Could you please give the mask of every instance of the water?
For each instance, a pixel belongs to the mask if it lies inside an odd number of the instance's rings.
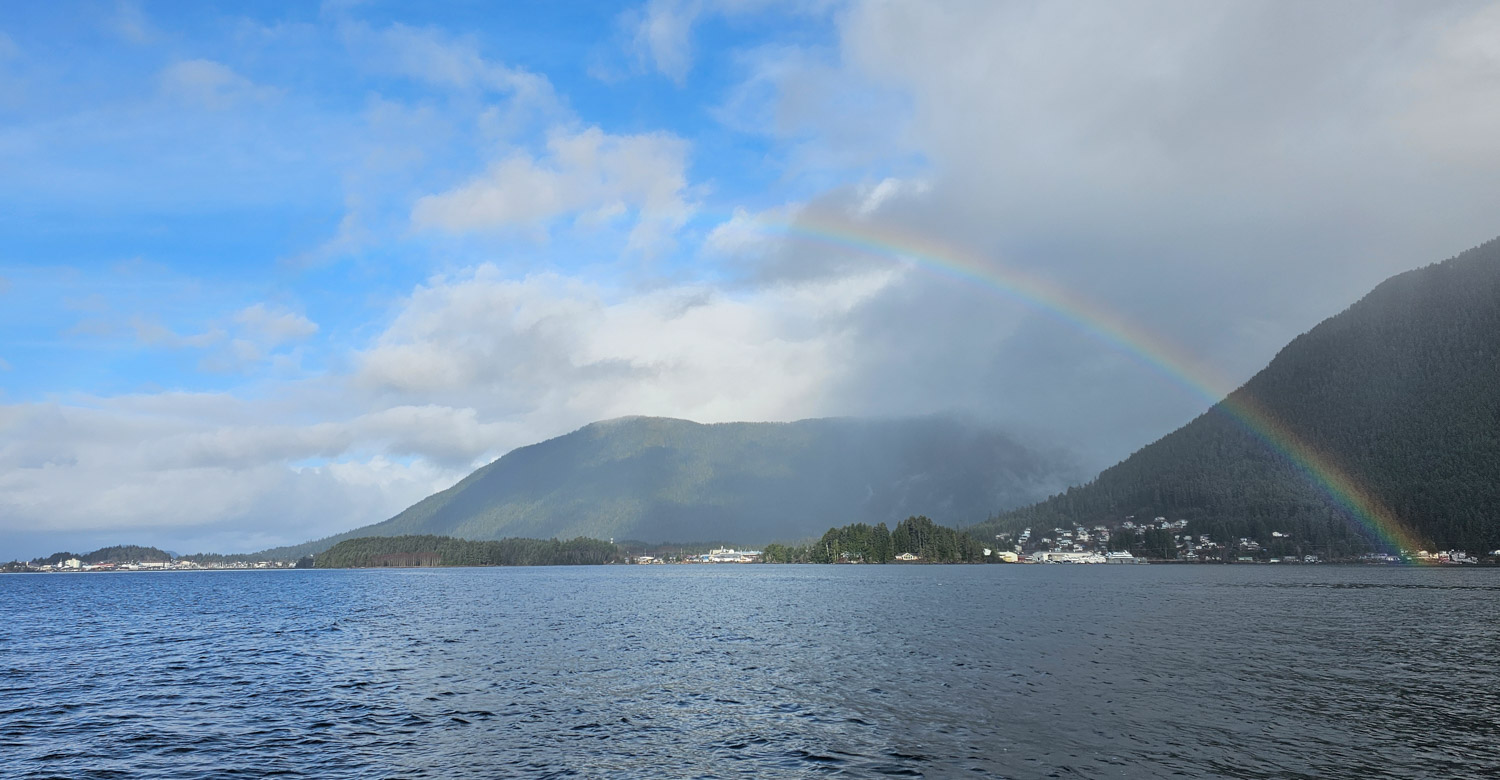
[[[387,571],[279,571],[2,576],[0,584],[0,775],[22,777],[731,777],[875,776],[1356,778],[1493,776],[1500,771],[1500,571],[1329,567],[1115,566],[661,566]]]

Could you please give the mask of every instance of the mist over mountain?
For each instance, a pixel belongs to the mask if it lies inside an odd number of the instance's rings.
[[[1423,541],[1440,549],[1490,550],[1500,546],[1500,238],[1451,259],[1390,278],[1352,306],[1292,341],[1263,369],[1230,397],[1248,398],[1345,471]],[[1191,520],[1191,533],[1264,538],[1275,529],[1314,544],[1357,550],[1367,539],[1321,488],[1224,411],[1222,403],[1185,426],[1142,449],[1086,484],[973,529],[980,535],[1027,526],[1088,525],[1134,516]]]
[[[746,545],[813,538],[833,526],[856,522],[893,524],[910,515],[924,514],[950,525],[966,525],[1052,493],[1082,476],[1069,457],[1021,443],[1006,434],[954,418],[936,416],[892,420],[812,419],[786,423],[697,423],[671,418],[629,417],[594,423],[569,434],[513,451],[388,520],[312,543],[271,551],[282,557],[325,549],[341,539],[377,535],[435,534],[482,541],[511,537],[627,539],[654,542],[718,541]]]

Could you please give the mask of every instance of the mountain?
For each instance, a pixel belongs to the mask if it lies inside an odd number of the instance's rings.
[[[346,538],[429,534],[490,541],[507,537],[628,539],[646,542],[716,541],[744,545],[815,538],[833,524],[896,522],[911,515],[926,514],[952,525],[966,525],[1005,509],[1040,499],[1081,476],[1069,459],[1021,444],[1011,437],[955,418],[933,417],[888,420],[812,419],[795,422],[702,424],[678,419],[633,417],[595,423],[563,436],[515,450],[386,521],[304,545],[265,552],[285,559],[323,550]]]
[[[1232,401],[1254,403],[1377,498],[1416,538],[1438,549],[1490,550],[1500,546],[1500,242],[1499,238],[1446,261],[1389,278],[1355,304],[1292,341],[1266,367],[1230,396]],[[1107,470],[1090,483],[973,528],[980,536],[1027,526],[1056,527],[1118,522],[1129,515],[1190,520],[1189,533],[1233,539],[1243,536],[1266,539],[1273,530],[1346,552],[1372,546],[1354,523],[1316,484],[1227,413],[1222,404]]]

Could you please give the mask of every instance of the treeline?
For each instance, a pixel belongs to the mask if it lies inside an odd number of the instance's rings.
[[[984,561],[983,544],[966,533],[938,525],[925,516],[914,516],[902,521],[891,531],[883,522],[873,526],[861,523],[830,529],[815,543],[799,546],[776,544],[766,545],[761,559],[767,563],[891,563],[904,553],[915,555],[925,562],[946,563],[975,563]]]
[[[63,561],[75,558],[86,564],[149,562],[168,562],[173,559],[169,553],[154,547],[131,545],[117,545],[102,548],[85,554],[76,554],[69,552],[59,552],[32,562],[38,565],[57,565]]]
[[[983,538],[1029,526],[1037,528],[1114,525],[1130,516],[1148,521],[1157,516],[1190,520],[1188,532],[1228,542],[1243,536],[1265,541],[1273,530],[1287,533],[1310,549],[1341,556],[1380,546],[1380,537],[1366,530],[1372,520],[1333,499],[1320,472],[1330,463],[1385,512],[1374,524],[1399,525],[1429,549],[1491,550],[1500,547],[1500,278],[1499,239],[1445,262],[1390,278],[1357,303],[1289,343],[1272,362],[1221,405],[1100,474],[1094,481],[1027,508],[1000,515],[972,531]],[[1288,457],[1275,434],[1270,445],[1260,434],[1267,429],[1294,431],[1314,469],[1307,470]]]
[[[594,565],[614,562],[620,558],[616,545],[600,540],[581,537],[570,540],[511,538],[494,541],[472,541],[436,535],[408,535],[389,537],[364,537],[346,540],[315,556],[315,568],[433,567],[442,566],[528,566],[551,565]]]

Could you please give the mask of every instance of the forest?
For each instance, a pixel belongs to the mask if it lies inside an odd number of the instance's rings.
[[[102,548],[85,554],[74,554],[70,552],[59,552],[32,562],[37,565],[56,565],[66,560],[76,558],[85,564],[153,562],[167,562],[172,560],[172,555],[158,548],[133,545],[116,545]]]
[[[767,545],[761,554],[764,563],[893,563],[904,553],[915,555],[925,563],[976,563],[984,561],[983,546],[978,540],[966,533],[938,525],[925,516],[912,516],[898,523],[893,531],[883,522],[873,526],[861,522],[830,529],[816,542],[799,546],[776,544]]]
[[[618,548],[609,542],[581,537],[569,540],[510,538],[493,541],[472,541],[436,535],[408,535],[389,537],[364,537],[346,540],[315,556],[315,568],[362,568],[397,567],[581,565],[607,564],[619,560]]]

